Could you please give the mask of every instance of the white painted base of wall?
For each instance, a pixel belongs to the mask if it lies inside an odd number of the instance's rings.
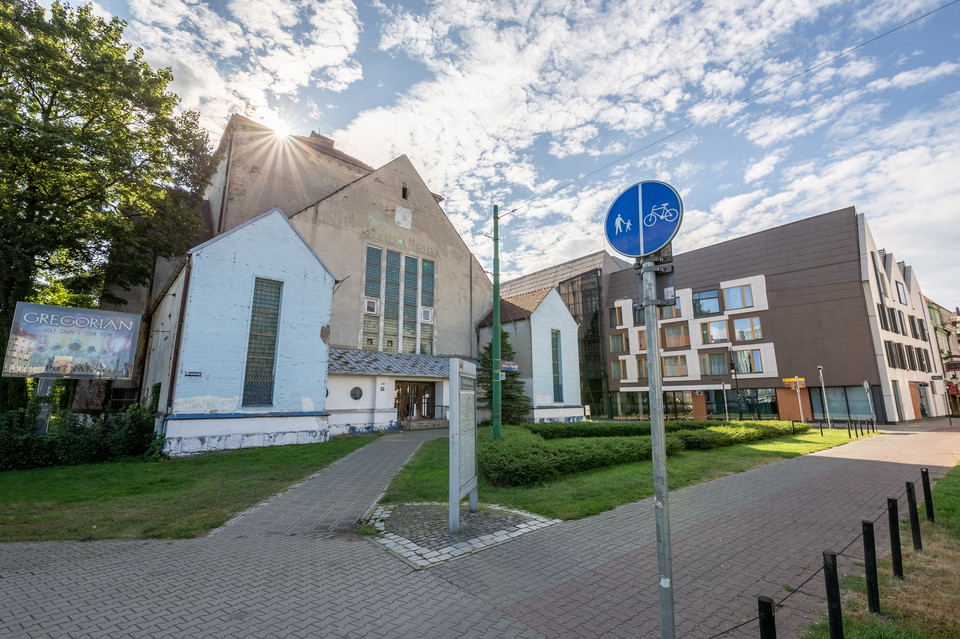
[[[326,416],[279,416],[239,418],[203,418],[173,419],[167,421],[163,452],[172,457],[182,457],[206,452],[292,444],[319,443],[328,441],[331,435]]]
[[[397,413],[396,409],[379,410],[369,409],[343,410],[329,409],[328,427],[330,436],[350,434],[359,434],[377,431],[397,430],[399,425],[396,419]]]
[[[584,420],[584,408],[580,406],[578,407],[559,407],[555,408],[549,407],[537,407],[533,409],[533,423],[552,422],[579,422]]]

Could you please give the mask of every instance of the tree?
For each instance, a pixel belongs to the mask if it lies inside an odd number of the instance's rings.
[[[77,9],[55,1],[48,13],[33,0],[1,0],[0,5],[0,238],[0,327],[9,332],[16,302],[29,299],[43,286],[53,286],[77,299],[103,300],[121,304],[123,300],[102,288],[107,280],[119,290],[147,283],[155,260],[181,252],[196,242],[203,225],[197,211],[214,166],[207,137],[195,112],[178,112],[179,97],[166,90],[173,77],[169,69],[154,70],[143,60],[144,52],[122,41],[124,21],[94,16],[91,4]]]
[[[518,371],[505,371],[505,378],[501,383],[501,415],[502,423],[516,425],[523,424],[532,408],[532,402],[524,393],[524,383],[520,380]],[[482,397],[482,405],[486,407],[492,407],[492,389],[491,376],[493,355],[492,341],[485,346],[480,355],[480,364],[477,374],[477,381],[483,392]],[[509,341],[508,333],[501,329],[501,361],[512,361],[515,357],[515,352]]]
[[[0,302],[4,316],[10,317],[13,303],[26,299],[41,283],[61,283],[69,293],[100,295],[105,276],[121,288],[146,283],[155,257],[180,253],[198,238],[202,225],[197,211],[213,167],[208,140],[194,112],[177,113],[179,98],[166,89],[173,77],[169,69],[153,70],[143,59],[143,51],[121,41],[124,23],[116,17],[108,21],[94,15],[90,4],[78,9],[54,1],[49,13],[31,0],[6,0],[0,4],[0,233],[4,238],[0,253],[6,267],[0,275]]]

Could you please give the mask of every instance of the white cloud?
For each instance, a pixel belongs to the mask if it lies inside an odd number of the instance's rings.
[[[781,150],[768,154],[760,160],[752,163],[746,170],[744,174],[744,181],[750,183],[770,174],[774,169],[777,164],[782,158],[784,152]]]

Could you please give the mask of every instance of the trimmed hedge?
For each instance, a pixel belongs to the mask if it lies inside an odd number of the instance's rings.
[[[487,428],[479,437],[478,461],[480,470],[488,481],[497,486],[519,486],[548,481],[566,475],[607,466],[651,459],[652,444],[649,434],[650,424],[645,422],[609,423],[615,428],[607,428],[607,423],[586,422],[574,424],[539,424],[522,427],[504,427],[498,440],[494,441]],[[739,422],[735,424],[687,420],[670,422],[672,432],[666,432],[665,445],[668,457],[683,450],[704,450],[789,435],[794,430],[790,422]],[[591,433],[573,437],[559,438],[557,432]],[[806,432],[807,425],[798,425],[795,431]],[[552,437],[547,439],[541,434],[546,429]],[[567,428],[585,424],[583,429]],[[637,432],[632,436],[623,436],[627,432]]]
[[[74,465],[103,462],[123,457],[146,455],[156,439],[153,414],[135,407],[124,413],[109,414],[103,418],[92,418],[87,425],[84,418],[70,411],[58,417],[48,434],[35,434],[33,428],[37,413],[31,409],[12,411],[0,415],[0,471],[29,469],[63,465]]]
[[[649,421],[611,422],[582,421],[569,423],[551,422],[524,425],[524,427],[546,439],[551,439],[581,437],[605,437],[651,435],[651,426]],[[720,422],[708,420],[671,420],[665,422],[665,432],[672,432],[682,430],[692,430],[717,426]]]
[[[500,438],[494,442],[486,433],[480,437],[478,454],[480,469],[488,481],[497,486],[517,486],[546,481],[565,475],[618,464],[647,460],[651,458],[652,444],[649,436],[593,438],[578,438],[548,441],[524,428],[503,427]],[[682,443],[672,436],[667,438],[668,455],[682,449]]]

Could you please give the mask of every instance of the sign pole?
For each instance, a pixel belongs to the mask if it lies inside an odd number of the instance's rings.
[[[800,421],[804,422],[802,403],[800,389],[800,379],[799,375],[795,375],[798,404],[800,415]]]
[[[659,577],[659,590],[661,633],[662,639],[675,639],[674,597],[672,585],[672,555],[670,533],[663,399],[660,358],[656,274],[656,263],[652,261],[643,261],[641,270],[642,274],[641,299],[643,299],[645,318],[649,398],[655,495],[654,499]]]
[[[491,400],[492,420],[492,438],[495,440],[499,438],[501,433],[501,421],[502,417],[501,406],[501,336],[500,299],[499,248],[499,205],[494,205],[493,219],[494,249],[493,266],[494,270],[493,287],[493,311],[491,380],[492,396]]]

